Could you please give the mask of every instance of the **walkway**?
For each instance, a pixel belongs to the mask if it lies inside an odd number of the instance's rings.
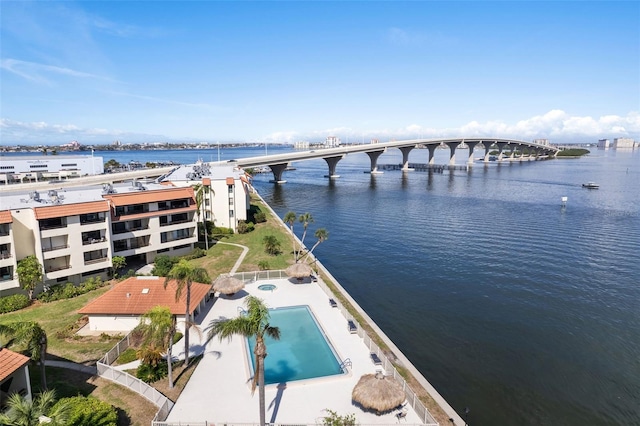
[[[66,361],[62,361],[46,360],[45,365],[52,367],[63,368],[73,370],[92,375],[97,375],[97,368],[95,365],[89,366],[82,364]]]

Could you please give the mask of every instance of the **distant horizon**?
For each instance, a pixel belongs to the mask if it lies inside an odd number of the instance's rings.
[[[0,68],[2,109],[0,113],[0,145],[63,144],[75,140],[85,145],[158,141],[196,143],[209,140],[243,143],[293,143],[299,141],[320,141],[331,135],[350,141],[491,136],[522,140],[547,139],[556,144],[589,143],[603,138],[628,137],[640,141],[640,25],[640,1],[541,2],[463,1],[294,2],[224,1],[181,2],[173,1],[109,2],[55,1],[2,2]]]

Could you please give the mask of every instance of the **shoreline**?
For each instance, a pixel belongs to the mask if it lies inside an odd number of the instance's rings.
[[[393,342],[377,325],[341,285],[325,266],[311,253],[310,257],[322,273],[324,281],[332,284],[334,288],[328,286],[330,291],[334,292],[337,291],[336,297],[341,296],[356,312],[364,321],[360,326],[369,326],[364,328],[367,334],[371,332],[375,335],[370,337],[373,341],[375,336],[387,346],[387,350],[383,350],[385,355],[394,367],[408,370],[409,374],[436,405],[447,417],[447,422],[453,425],[464,425],[466,424],[462,418],[453,408],[438,392]],[[278,219],[279,225],[300,244],[301,242],[295,234],[292,235],[291,231],[282,220],[279,216],[254,188],[254,193],[260,201],[271,213],[274,217]],[[438,413],[432,412],[432,404],[422,401],[430,411],[432,416],[442,424],[442,419],[437,419],[443,417]],[[417,394],[416,389],[413,389]]]

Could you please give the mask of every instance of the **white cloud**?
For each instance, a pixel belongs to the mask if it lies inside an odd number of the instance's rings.
[[[483,122],[473,121],[454,128],[440,128],[428,127],[415,123],[396,129],[369,129],[361,130],[344,127],[327,128],[308,132],[289,130],[274,132],[261,137],[244,134],[239,129],[233,140],[248,141],[291,143],[302,140],[315,141],[322,141],[328,136],[338,136],[343,142],[366,141],[375,138],[381,141],[420,138],[493,137],[529,140],[540,138],[547,138],[553,143],[594,142],[601,138],[630,137],[640,141],[640,113],[633,111],[625,116],[607,115],[597,118],[586,116],[573,116],[561,110],[552,110],[544,114],[524,119],[512,124],[497,120]],[[77,140],[83,143],[109,143],[117,139],[133,142],[146,142],[160,140],[175,141],[215,139],[215,135],[206,135],[194,134],[187,137],[165,136],[150,133],[146,134],[129,132],[115,129],[87,128],[74,124],[52,124],[45,122],[22,122],[4,118],[0,120],[3,144],[34,144],[59,143]],[[182,133],[182,128],[175,131]],[[197,104],[191,106],[206,106]]]
[[[106,78],[92,74],[67,68],[31,62],[8,58],[0,60],[0,68],[8,71],[28,80],[34,81],[43,84],[50,84],[51,82],[47,76],[54,74],[73,77],[109,80]]]

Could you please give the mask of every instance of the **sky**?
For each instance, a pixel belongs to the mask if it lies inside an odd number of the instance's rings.
[[[551,143],[592,143],[602,138],[631,137],[640,142],[640,2],[636,1],[278,1],[34,1],[0,1],[0,144],[61,144],[76,140],[83,144],[178,142],[262,142],[267,143],[320,142],[333,135],[347,143],[445,137],[497,137],[524,140],[549,139]]]

